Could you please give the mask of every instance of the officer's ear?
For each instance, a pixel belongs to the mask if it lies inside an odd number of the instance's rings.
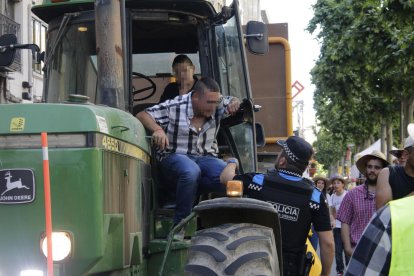
[[[278,157],[278,167],[285,167],[287,163],[286,157],[282,156],[281,155],[279,159]]]

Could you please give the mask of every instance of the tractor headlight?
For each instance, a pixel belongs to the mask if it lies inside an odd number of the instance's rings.
[[[229,181],[228,181],[226,186],[227,188],[227,196],[230,197],[242,197],[243,195],[243,184],[241,181],[235,180],[231,180]]]
[[[40,270],[31,270],[27,269],[29,270],[24,270],[20,272],[20,276],[44,276],[43,272]]]
[[[65,259],[71,254],[72,250],[72,239],[71,235],[67,232],[53,232],[52,235],[52,247],[53,261],[61,261]],[[44,255],[47,257],[47,237],[43,236],[41,240],[41,249]]]

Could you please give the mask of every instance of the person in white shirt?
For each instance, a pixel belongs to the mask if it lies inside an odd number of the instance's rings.
[[[331,196],[328,192],[327,189],[330,184],[330,183],[329,179],[324,176],[320,175],[318,175],[313,177],[312,181],[314,182],[315,187],[317,187],[322,193],[325,197],[326,202],[328,206],[329,207],[330,207],[331,201]],[[312,225],[311,231],[312,235],[309,238],[310,243],[314,248],[316,252],[319,238]],[[335,222],[335,220],[331,212],[331,209],[329,208],[330,220],[331,226],[333,229]]]
[[[335,245],[335,251],[336,269],[337,275],[342,275],[345,267],[343,259],[343,255],[345,255],[345,264],[347,265],[349,261],[349,257],[345,254],[342,241],[341,234],[341,223],[337,218],[336,220],[337,213],[340,207],[341,203],[347,192],[345,188],[346,186],[346,181],[340,176],[335,176],[330,180],[333,185],[334,191],[330,198],[330,202],[329,206],[332,214],[335,219],[335,226],[333,230]]]

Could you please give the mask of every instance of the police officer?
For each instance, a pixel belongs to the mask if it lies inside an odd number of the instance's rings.
[[[237,163],[230,160],[220,176],[220,181],[224,184],[229,180],[242,180],[244,187],[244,195],[271,203],[277,209],[280,220],[282,240],[283,275],[306,275],[306,239],[312,222],[319,235],[322,267],[322,275],[330,275],[334,252],[334,243],[329,214],[325,196],[318,189],[313,186],[311,181],[301,176],[306,169],[313,152],[311,145],[303,139],[297,136],[291,136],[285,141],[280,139],[277,143],[283,148],[275,164],[275,169],[269,170],[266,174],[256,173],[248,173],[240,175],[235,174]]]

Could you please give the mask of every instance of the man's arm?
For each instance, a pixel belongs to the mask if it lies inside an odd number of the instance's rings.
[[[342,222],[341,227],[341,236],[344,248],[345,253],[347,256],[351,256],[353,252],[352,245],[351,247],[350,230],[350,226],[346,223]]]
[[[318,232],[319,238],[320,251],[321,257],[322,271],[321,275],[325,275],[329,276],[331,272],[331,268],[333,260],[334,254],[334,242],[333,235],[332,231],[320,231]]]
[[[160,125],[156,123],[154,119],[145,111],[142,111],[137,114],[137,117],[144,126],[146,128],[152,132],[152,135],[155,146],[156,145],[162,150],[169,145],[169,142],[167,137],[164,131]]]
[[[237,164],[235,163],[228,163],[227,165],[222,172],[220,176],[220,182],[225,185],[226,185],[227,181],[232,180],[236,174]]]
[[[376,208],[377,210],[393,199],[392,196],[392,191],[389,182],[389,177],[390,171],[389,173],[389,168],[385,168],[380,171],[377,181],[376,194]]]

